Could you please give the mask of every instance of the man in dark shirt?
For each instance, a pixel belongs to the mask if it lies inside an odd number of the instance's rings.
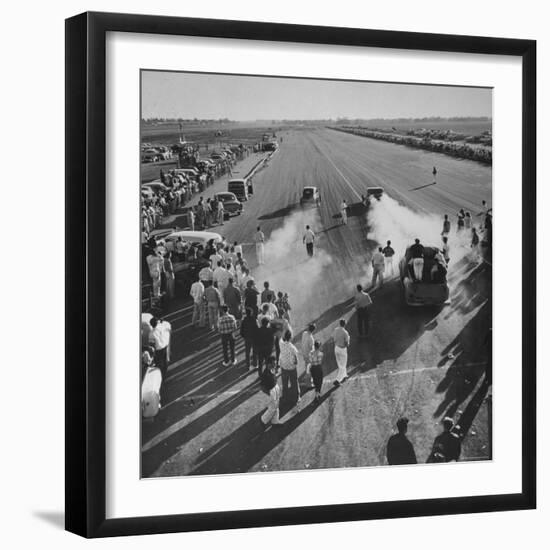
[[[387,460],[389,465],[408,464],[416,464],[417,461],[414,449],[412,444],[406,435],[409,420],[405,417],[400,417],[396,423],[398,432],[390,437],[387,444]]]
[[[255,347],[256,334],[258,330],[256,319],[254,316],[252,308],[248,307],[246,309],[246,315],[242,322],[240,329],[240,334],[244,341],[245,347],[245,361],[247,368],[254,371],[257,367],[257,351]],[[251,365],[250,358],[252,352],[252,363]]]
[[[254,284],[254,280],[248,280],[246,284],[246,288],[244,291],[244,304],[245,308],[251,308],[255,317],[257,316],[258,312],[258,297],[259,293]]]
[[[387,242],[387,246],[383,248],[382,252],[384,256],[385,264],[385,272],[388,276],[391,270],[391,276],[393,276],[393,270],[394,272],[393,263],[393,257],[395,253],[394,249],[391,246],[391,242],[389,239]]]
[[[419,239],[415,239],[415,243],[410,246],[411,263],[413,268],[414,276],[415,280],[420,281],[422,280],[423,269],[424,265],[424,248],[421,244]]]
[[[431,463],[436,462],[443,462],[458,461],[461,451],[461,441],[456,429],[454,429],[454,424],[452,419],[447,417],[442,420],[443,428],[442,433],[435,438],[432,450],[427,462]]]
[[[258,358],[258,373],[261,378],[262,375],[262,369],[271,355],[273,350],[274,342],[274,330],[269,325],[269,319],[265,317],[261,319],[261,325],[256,332],[255,336],[257,356]]]

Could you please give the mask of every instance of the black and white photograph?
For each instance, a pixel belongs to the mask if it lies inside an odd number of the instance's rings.
[[[397,83],[145,70],[141,70],[140,191],[139,231],[141,242],[141,474],[143,478],[275,472],[422,464],[441,469],[449,462],[492,461],[492,161],[493,89],[486,87],[432,85],[428,82]]]

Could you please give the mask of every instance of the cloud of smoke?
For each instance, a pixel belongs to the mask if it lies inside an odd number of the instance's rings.
[[[264,281],[269,281],[271,287],[275,292],[280,291],[289,295],[289,302],[292,308],[291,315],[293,327],[298,330],[302,329],[305,324],[311,320],[313,306],[316,302],[316,294],[324,271],[333,261],[329,253],[316,246],[313,258],[308,257],[303,239],[306,225],[310,225],[311,229],[316,232],[322,229],[320,218],[315,208],[294,213],[285,220],[283,225],[271,233],[265,245],[265,264],[254,269],[254,275],[258,289],[262,290]]]
[[[439,215],[417,212],[401,204],[387,195],[383,195],[380,201],[374,201],[368,211],[367,216],[369,227],[369,238],[378,242],[380,246],[385,246],[387,240],[391,240],[394,249],[396,253],[396,262],[400,259],[409,245],[418,237],[423,245],[442,247],[443,214]],[[471,235],[467,230],[457,235],[456,228],[456,213],[448,212],[451,223],[451,230],[449,237],[450,254],[452,262],[459,260],[469,252],[469,244]]]

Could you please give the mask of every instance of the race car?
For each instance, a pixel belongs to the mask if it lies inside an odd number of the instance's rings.
[[[447,279],[447,267],[438,247],[432,246],[424,246],[424,264],[422,272],[422,276],[420,280],[415,280],[411,258],[410,247],[407,247],[405,254],[399,264],[400,279],[402,284],[405,302],[411,306],[440,306],[448,303],[449,297],[449,287]]]
[[[300,205],[303,206],[307,204],[314,204],[319,205],[321,202],[320,194],[317,188],[312,186],[308,186],[303,188],[302,195],[300,199]]]

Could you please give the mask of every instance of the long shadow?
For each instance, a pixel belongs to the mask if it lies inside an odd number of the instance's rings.
[[[142,476],[149,478],[160,465],[177,452],[178,448],[191,440],[203,432],[215,423],[224,417],[258,391],[259,384],[255,378],[254,381],[243,389],[238,393],[229,397],[218,405],[169,436],[148,450],[142,453]],[[181,415],[180,411],[174,410],[172,414],[174,422],[181,419]]]
[[[274,211],[263,215],[257,218],[259,220],[268,220],[275,219],[281,217],[288,216],[298,205],[295,203],[287,206]]]
[[[442,357],[438,364],[441,367],[451,360],[455,361],[447,370],[445,376],[436,387],[436,392],[445,394],[443,399],[433,414],[434,418],[444,415],[451,417],[455,415],[462,403],[466,401],[483,375],[489,384],[491,369],[491,353],[490,322],[491,310],[490,304],[488,300],[485,304],[467,324],[452,342],[442,350]],[[448,355],[452,352],[452,356]]]
[[[328,399],[335,389],[333,388],[325,393],[318,404],[311,402],[299,412],[281,425],[266,428],[261,422],[260,417],[263,411],[255,415],[243,425],[221,440],[201,455],[202,462],[190,473],[194,475],[208,475],[224,473],[236,473],[248,471],[305,421],[322,403]]]
[[[418,187],[412,188],[411,187],[410,191],[415,191],[423,189],[430,186],[436,185],[436,182],[431,182],[433,183],[426,184]]]

